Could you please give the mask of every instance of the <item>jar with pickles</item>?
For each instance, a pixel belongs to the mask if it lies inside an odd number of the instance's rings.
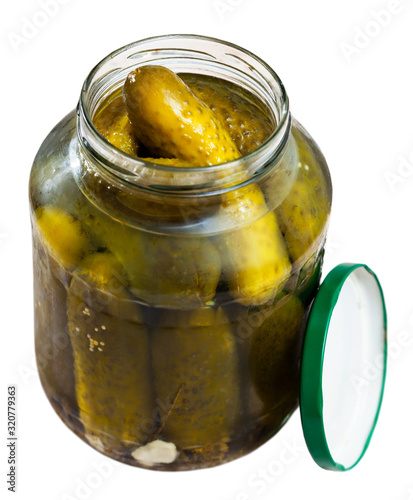
[[[200,36],[173,35],[142,40],[112,53],[92,70],[83,86],[77,110],[70,113],[50,132],[35,158],[30,181],[34,266],[35,346],[40,378],[45,392],[57,414],[83,440],[106,455],[128,464],[158,470],[184,470],[215,466],[247,454],[265,442],[282,427],[298,406],[301,349],[308,313],[318,289],[331,202],[331,181],[324,157],[305,129],[291,117],[287,95],[278,75],[259,58],[232,44]]]

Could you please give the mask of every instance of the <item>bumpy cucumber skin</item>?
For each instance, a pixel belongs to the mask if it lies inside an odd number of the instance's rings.
[[[67,306],[69,333],[73,350],[76,393],[80,416],[88,440],[94,444],[120,451],[123,446],[135,446],[145,443],[149,438],[141,424],[148,419],[153,419],[154,395],[152,391],[150,362],[149,339],[147,328],[142,323],[138,306],[131,301],[131,297],[119,277],[123,275],[122,266],[114,257],[108,254],[97,253],[82,263],[79,269],[74,273],[68,293]]]
[[[225,314],[221,309],[201,308],[186,312],[172,311],[163,313],[159,324],[152,333],[152,353],[156,393],[162,402],[171,402],[169,411],[164,411],[162,417],[162,434],[166,440],[171,441],[184,450],[200,450],[229,442],[232,433],[237,431],[236,423],[240,411],[238,362],[235,341]]]
[[[126,153],[132,156],[137,156],[138,152],[138,143],[132,126],[128,117],[122,95],[120,95],[103,108],[98,113],[94,119],[94,124],[103,137],[114,146]]]
[[[299,130],[293,128],[292,132],[299,151],[299,167],[297,177],[288,195],[276,210],[277,218],[284,236],[291,259],[299,265],[304,265],[303,258],[308,259],[313,249],[316,253],[326,232],[331,206],[331,200],[327,180],[314,153],[305,142],[305,138]]]
[[[267,116],[260,108],[258,103],[252,102],[245,97],[236,92],[236,88],[228,82],[223,81],[206,77],[199,78],[198,75],[179,75],[196,95],[211,108],[214,113],[221,121],[227,129],[235,143],[242,156],[246,155],[254,150],[269,138],[274,128]]]
[[[144,66],[137,69],[129,74],[124,85],[124,97],[129,118],[134,128],[138,140],[143,143],[154,156],[180,158],[198,166],[214,165],[238,158],[240,154],[227,130],[207,105],[194,94],[177,75],[165,67],[157,66]]]

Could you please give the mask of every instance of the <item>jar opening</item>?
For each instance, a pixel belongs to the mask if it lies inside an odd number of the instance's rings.
[[[77,126],[80,143],[90,158],[107,172],[123,182],[150,190],[175,192],[217,192],[255,180],[277,165],[282,155],[291,127],[288,96],[279,77],[266,63],[251,53],[233,44],[217,39],[195,35],[166,35],[142,40],[123,47],[110,54],[91,71],[84,83],[78,106],[78,121]],[[274,123],[274,130],[270,137],[252,152],[236,160],[211,166],[177,167],[161,165],[136,158],[114,147],[99,134],[93,122],[94,113],[105,98],[120,89],[129,73],[136,67],[150,64],[163,65],[178,73],[201,74],[221,78],[242,87],[251,93],[264,105]]]

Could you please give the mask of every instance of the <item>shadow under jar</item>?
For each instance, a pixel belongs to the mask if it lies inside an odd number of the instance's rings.
[[[76,434],[102,453],[128,464],[158,470],[186,470],[219,465],[249,453],[276,433],[297,408],[301,345],[308,312],[318,288],[331,201],[331,183],[325,160],[311,137],[290,115],[287,96],[279,78],[265,63],[247,51],[225,42],[204,37],[175,35],[143,40],[114,52],[94,68],[86,80],[77,109],[65,117],[49,134],[35,158],[30,181],[34,268],[35,342],[40,379],[46,394],[58,415]],[[214,91],[222,84],[250,104],[250,112],[264,115],[270,129],[268,137],[252,151],[235,160],[212,166],[175,167],[142,160],[120,151],[101,136],[93,123],[97,113],[120,93],[128,73],[142,65],[160,65],[172,69],[194,86],[201,82]],[[240,130],[238,140],[250,140],[249,132]]]

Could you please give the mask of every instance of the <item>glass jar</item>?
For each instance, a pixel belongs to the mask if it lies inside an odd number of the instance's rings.
[[[34,265],[35,342],[40,381],[54,409],[72,431],[102,453],[128,464],[159,470],[183,470],[215,466],[249,453],[274,435],[290,417],[298,405],[300,352],[307,315],[319,285],[324,245],[331,206],[331,183],[324,157],[308,133],[291,117],[287,95],[279,77],[259,58],[237,46],[207,37],[175,35],[142,40],[112,53],[91,71],[82,89],[77,111],[72,111],[50,132],[35,158],[30,181]],[[273,126],[272,135],[258,147],[241,158],[217,165],[184,168],[140,160],[114,147],[99,134],[92,120],[99,108],[122,87],[128,73],[137,67],[150,64],[163,65],[180,74],[205,75],[226,81],[229,89],[248,93],[252,111],[259,106]]]

